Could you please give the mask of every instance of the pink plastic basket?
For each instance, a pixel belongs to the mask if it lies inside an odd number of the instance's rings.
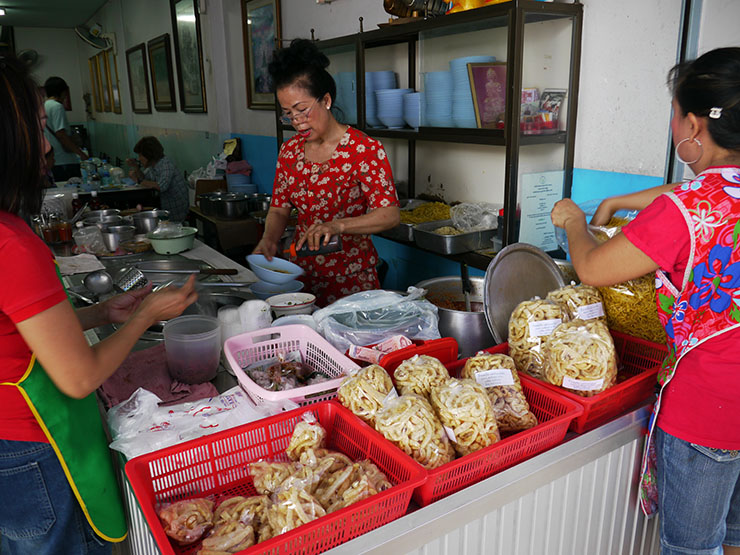
[[[224,350],[226,357],[240,384],[257,405],[267,401],[278,401],[291,400],[303,406],[334,398],[337,390],[347,373],[360,367],[344,355],[313,329],[305,325],[297,324],[259,330],[234,336],[225,341]],[[308,386],[281,391],[269,391],[261,387],[248,377],[244,369],[253,363],[276,357],[279,354],[286,354],[296,350],[300,351],[304,363],[314,370],[322,372],[333,379],[328,381]]]

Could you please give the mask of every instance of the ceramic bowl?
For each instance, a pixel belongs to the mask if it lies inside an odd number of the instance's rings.
[[[316,298],[314,294],[298,292],[300,293],[286,293],[272,296],[267,298],[267,301],[270,305],[272,310],[276,317],[299,314],[311,314],[315,306]]]
[[[156,235],[151,233],[147,235],[147,239],[151,242],[152,247],[156,253],[168,255],[182,252],[193,248],[195,237],[197,233],[197,229],[193,227],[188,227],[182,226],[182,235],[175,237],[158,238]]]
[[[283,293],[292,293],[301,291],[305,285],[299,281],[293,280],[283,284],[276,284],[263,281],[259,281],[249,286],[253,294],[260,299],[265,300],[269,297]]]
[[[261,254],[250,254],[246,258],[251,270],[255,273],[260,280],[274,284],[284,284],[297,278],[304,273],[303,269],[299,266],[287,260],[275,257],[270,262]]]

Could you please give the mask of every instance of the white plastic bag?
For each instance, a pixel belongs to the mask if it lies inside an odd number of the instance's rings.
[[[351,345],[367,345],[377,343],[393,335],[401,334],[410,339],[419,339],[423,340],[440,338],[438,327],[438,310],[436,306],[422,298],[426,291],[415,287],[409,287],[407,295],[385,290],[373,290],[356,293],[343,298],[312,314],[321,334],[333,345],[343,353],[347,351]]]
[[[489,203],[462,203],[452,207],[450,212],[454,227],[466,232],[471,231],[492,229],[497,228],[497,219],[499,210],[502,206]]]

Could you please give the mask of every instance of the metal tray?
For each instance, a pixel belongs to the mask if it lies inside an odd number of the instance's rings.
[[[396,226],[388,230],[379,233],[378,235],[389,239],[402,241],[413,242],[413,238],[414,224],[409,224],[401,223]]]
[[[419,247],[445,255],[457,254],[485,248],[490,248],[492,239],[496,232],[495,228],[464,233],[457,235],[442,235],[432,231],[443,226],[452,226],[454,222],[450,219],[418,224],[414,227],[414,240]]]

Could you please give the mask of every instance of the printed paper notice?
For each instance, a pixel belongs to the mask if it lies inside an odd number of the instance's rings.
[[[562,199],[564,171],[549,171],[540,173],[522,174],[520,185],[521,222],[520,227],[519,242],[532,244],[546,251],[556,250],[558,246],[553,225],[550,218],[550,214],[553,206],[556,202]]]

